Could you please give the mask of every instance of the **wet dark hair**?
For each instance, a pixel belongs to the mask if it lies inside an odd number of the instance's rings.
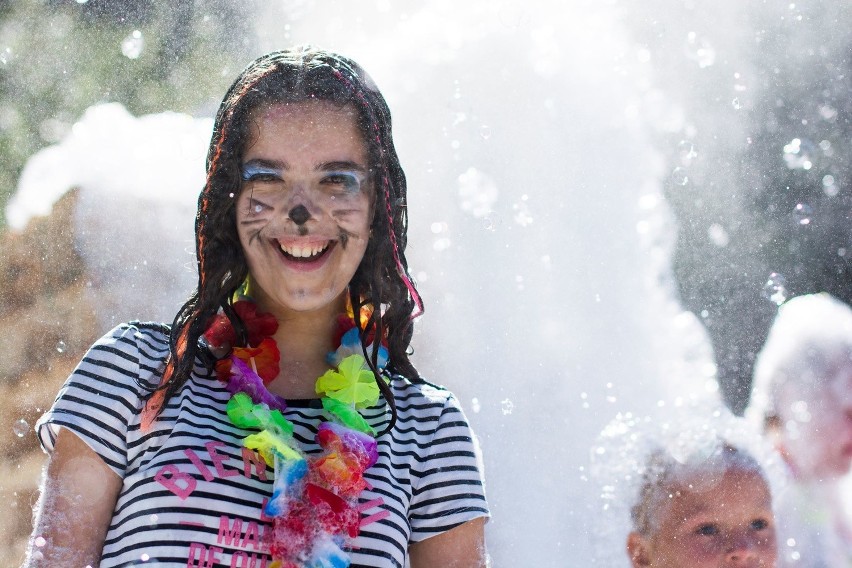
[[[170,331],[170,352],[160,388],[165,390],[163,403],[149,410],[159,413],[167,400],[189,380],[197,355],[206,356],[198,342],[211,318],[221,309],[234,325],[239,343],[246,345],[245,327],[231,306],[232,297],[248,275],[248,267],[237,232],[235,203],[241,189],[241,159],[252,129],[251,116],[254,110],[265,105],[320,100],[354,107],[357,112],[357,123],[367,146],[371,181],[374,192],[374,211],[370,238],[363,258],[350,283],[349,294],[355,315],[363,305],[373,306],[372,315],[364,327],[356,317],[365,356],[391,409],[391,420],[385,431],[390,431],[396,420],[396,407],[390,387],[380,378],[377,366],[379,341],[368,344],[368,337],[387,337],[388,358],[387,371],[419,381],[419,375],[407,356],[413,332],[412,319],[422,312],[422,302],[410,278],[404,253],[407,240],[406,181],[392,141],[390,111],[384,99],[367,74],[353,60],[310,46],[303,46],[267,54],[253,61],[231,85],[219,108],[207,157],[207,180],[199,198],[195,228],[199,286],[178,312]],[[207,357],[206,366],[213,364]]]

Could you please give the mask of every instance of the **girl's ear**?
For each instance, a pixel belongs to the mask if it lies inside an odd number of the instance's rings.
[[[636,532],[631,532],[628,537],[626,548],[633,568],[646,568],[651,566],[651,550],[649,544],[646,539]]]

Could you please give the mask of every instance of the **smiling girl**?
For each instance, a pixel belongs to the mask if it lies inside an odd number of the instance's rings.
[[[408,357],[413,319],[422,313],[422,301],[409,275],[405,255],[407,223],[406,182],[392,142],[389,110],[382,96],[364,71],[348,58],[308,47],[270,53],[251,63],[227,92],[216,118],[196,220],[198,286],[170,326],[136,322],[120,325],[95,344],[66,383],[37,430],[50,457],[27,566],[265,567],[270,568],[372,566],[411,567],[485,566],[484,522],[488,515],[475,441],[456,399],[447,390],[422,380]]]

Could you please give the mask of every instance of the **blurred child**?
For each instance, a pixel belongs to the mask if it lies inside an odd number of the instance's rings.
[[[752,455],[722,440],[718,440],[708,453],[706,445],[690,455],[678,454],[661,449],[651,454],[645,467],[637,500],[631,511],[633,528],[627,539],[627,549],[633,568],[717,568],[724,567],[775,568],[777,548],[770,487],[762,467]]]
[[[793,297],[780,308],[765,344],[756,361],[752,401],[746,414],[761,424],[765,433],[784,458],[792,483],[778,499],[779,526],[790,536],[782,549],[779,565],[803,568],[852,568],[852,504],[842,488],[852,480],[848,474],[852,465],[852,308],[826,294]]]

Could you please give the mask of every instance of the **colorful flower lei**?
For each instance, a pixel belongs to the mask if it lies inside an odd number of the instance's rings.
[[[357,410],[376,405],[380,392],[374,376],[364,358],[358,330],[350,307],[347,315],[339,316],[335,344],[339,339],[339,347],[328,355],[328,363],[334,367],[317,379],[316,388],[324,409],[335,422],[321,422],[315,439],[324,452],[315,456],[305,455],[293,438],[293,426],[280,412],[287,407],[284,399],[269,392],[266,387],[279,373],[280,352],[272,336],[279,326],[273,315],[259,312],[250,300],[238,300],[232,306],[247,328],[248,346],[231,348],[231,354],[216,363],[216,373],[233,395],[226,406],[227,416],[236,427],[260,430],[244,438],[242,445],[258,452],[275,472],[272,495],[262,513],[274,520],[268,538],[273,561],[268,568],[346,568],[351,562],[344,549],[346,542],[359,534],[361,516],[358,506],[358,495],[368,486],[362,474],[378,460],[375,432]],[[212,349],[228,349],[236,342],[236,335],[227,317],[219,313],[203,336]],[[387,349],[380,344],[378,361],[380,370],[387,364]],[[364,324],[369,318],[369,311],[358,314]]]

